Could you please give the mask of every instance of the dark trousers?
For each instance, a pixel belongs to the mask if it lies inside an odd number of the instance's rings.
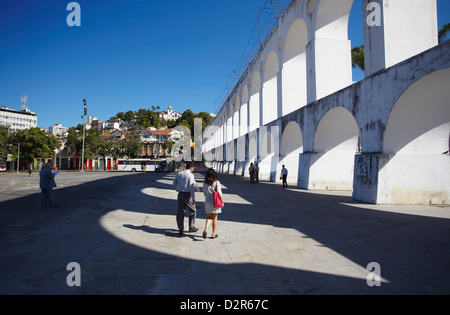
[[[195,227],[196,210],[196,206],[192,204],[191,193],[189,192],[179,192],[178,195],[178,201],[177,216],[176,218],[179,231],[184,231],[184,220],[186,208],[189,210],[189,228],[191,228]]]
[[[253,183],[254,183],[254,176],[255,172],[253,171],[251,171],[249,172],[250,176],[250,182]]]
[[[283,188],[287,188],[288,187],[287,180],[287,175],[282,175],[282,178]]]
[[[52,208],[55,207],[53,192],[52,188],[48,188],[50,189],[41,189],[41,205],[43,208],[48,207]]]

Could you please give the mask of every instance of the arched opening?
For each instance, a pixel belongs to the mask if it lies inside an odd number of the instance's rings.
[[[227,143],[231,141],[233,138],[233,108],[234,108],[233,104],[229,103],[228,106],[228,116],[226,124],[226,141]]]
[[[316,27],[316,37],[323,38],[348,39],[348,23],[350,14],[354,0],[320,0],[318,5]]]
[[[244,173],[246,177],[249,177],[248,166],[249,168],[250,163],[254,163],[257,162],[257,133],[258,132],[254,131],[249,133],[248,148],[248,160],[245,167],[245,171]]]
[[[352,76],[351,49],[351,43],[348,39],[348,27],[349,17],[354,0],[319,0],[316,18],[316,25],[315,38],[311,41],[312,52],[311,59],[314,63],[314,71],[311,72],[311,81],[316,85],[310,87],[308,93],[308,102],[315,101],[331,94],[353,83]]]
[[[285,127],[281,138],[280,151],[280,161],[277,168],[277,174],[279,175],[281,171],[282,165],[284,165],[288,171],[287,181],[289,185],[297,186],[298,178],[299,154],[303,152],[303,139],[300,127],[296,122],[292,121]]]
[[[244,162],[245,160],[245,137],[240,137],[237,142],[238,147],[237,151],[237,160],[240,162]]]
[[[245,169],[246,163],[245,158],[246,146],[245,148],[246,142],[246,136],[242,136],[237,139],[236,165],[235,170],[235,174],[241,176],[245,175]]]
[[[316,130],[314,138],[314,153],[311,159],[310,174],[310,188],[324,190],[353,190],[354,159],[359,147],[359,129],[355,119],[349,111],[343,107],[335,107],[327,112],[320,121]]]
[[[360,81],[365,78],[364,70],[359,67],[363,66],[364,60],[364,54],[360,54],[364,51],[363,50],[364,39],[363,32],[364,25],[363,16],[362,1],[355,1],[352,7],[349,19],[349,25],[353,25],[355,27],[348,27],[348,37],[351,42],[352,52],[352,65],[355,58],[355,68],[352,67],[352,77],[354,82]],[[356,48],[361,47],[360,50]],[[355,51],[353,52],[354,47]]]
[[[243,87],[242,94],[242,102],[240,110],[240,136],[245,135],[248,131],[248,105],[249,97],[248,92],[248,88],[246,85]]]
[[[271,175],[276,173],[277,163],[274,159],[275,145],[274,138],[271,131],[262,130],[260,137],[259,155],[260,159],[258,164],[259,166],[259,178],[263,180],[271,180],[275,178]]]
[[[278,58],[275,52],[271,51],[269,54],[265,63],[264,73],[263,94],[263,125],[264,125],[278,118],[278,83],[277,77],[279,70],[279,63]]]
[[[282,115],[285,115],[294,111],[306,105],[307,103],[307,77],[306,54],[306,46],[308,42],[308,34],[306,25],[303,19],[299,18],[292,23],[286,36],[284,48],[282,76]]]
[[[260,75],[258,71],[255,71],[254,75],[253,75],[251,87],[250,105],[249,112],[250,110],[249,125],[249,131],[252,131],[256,129],[260,126],[260,98],[259,94],[261,87],[261,82]]]
[[[216,134],[216,142],[217,146],[215,147],[220,147],[223,143],[223,136],[222,131],[223,127],[222,123],[222,119],[220,118],[218,121],[217,129]]]
[[[385,129],[383,144],[384,158],[380,166],[378,194],[378,202],[388,204],[448,204],[450,200],[450,183],[449,179],[450,169],[450,156],[446,153],[449,149],[450,117],[450,67],[428,75],[411,85],[398,99],[391,112]]]
[[[233,124],[233,139],[237,139],[239,137],[240,127],[240,116],[239,118],[240,112],[240,100],[239,96],[236,96],[234,105]]]

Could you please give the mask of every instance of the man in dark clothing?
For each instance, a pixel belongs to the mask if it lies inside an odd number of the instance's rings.
[[[283,184],[283,188],[288,188],[287,179],[288,171],[285,167],[285,165],[282,165],[281,176],[282,182]]]
[[[254,177],[255,169],[253,163],[250,163],[250,166],[248,170],[249,170],[250,180],[251,183],[254,183]]]
[[[57,207],[54,202],[53,189],[56,185],[54,178],[55,174],[51,172],[51,167],[50,163],[46,163],[43,167],[39,174],[40,176],[41,201],[41,204],[43,208],[47,207],[51,208],[55,208]]]
[[[199,190],[193,174],[194,166],[192,162],[188,162],[185,171],[179,172],[175,177],[173,184],[175,186],[178,193],[177,223],[179,231],[179,235],[184,235],[184,219],[186,208],[189,210],[189,232],[195,232],[199,230],[195,226],[196,213],[195,198],[195,191]]]
[[[254,170],[254,178],[256,183],[259,183],[259,168],[258,163],[255,163]]]

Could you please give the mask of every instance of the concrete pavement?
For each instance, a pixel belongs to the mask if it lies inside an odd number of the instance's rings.
[[[350,192],[318,192],[281,188],[281,182],[250,184],[246,178],[228,175],[219,175],[224,186],[225,206],[219,218],[218,239],[205,239],[201,237],[205,221],[202,193],[197,193],[198,214],[196,225],[200,231],[178,237],[175,218],[177,196],[171,184],[174,175],[165,173],[59,173],[56,179],[55,196],[59,209],[39,209],[38,174],[5,174],[0,178],[0,294],[148,294],[155,295],[190,294],[194,295],[277,294],[287,295],[308,294],[450,294],[450,206],[380,206],[353,202]],[[80,265],[81,286],[68,287],[67,278],[73,275],[66,265],[74,261]],[[366,267],[374,261],[380,268],[380,286],[369,286],[366,281],[370,272]],[[202,183],[202,176],[197,174],[198,183]]]

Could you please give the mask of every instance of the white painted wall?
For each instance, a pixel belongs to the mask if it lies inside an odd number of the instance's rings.
[[[350,46],[348,39],[348,20],[353,0],[324,0],[308,1],[293,1],[242,77],[230,98],[215,120],[221,128],[217,133],[218,144],[217,155],[223,155],[222,143],[231,136],[226,128],[231,117],[235,127],[238,119],[243,123],[238,129],[232,129],[231,139],[247,134],[244,142],[239,142],[236,158],[248,154],[245,160],[246,177],[249,163],[260,159],[268,171],[265,176],[272,176],[275,169],[278,175],[281,163],[289,164],[291,176],[298,159],[299,185],[304,188],[329,189],[352,189],[354,161],[358,159],[357,192],[354,196],[361,196],[362,200],[371,202],[398,203],[421,195],[416,188],[429,197],[417,197],[415,202],[441,202],[447,200],[450,189],[448,185],[449,169],[448,156],[441,154],[449,149],[449,122],[448,91],[450,73],[446,71],[427,76],[418,81],[411,90],[407,89],[411,82],[449,63],[449,45],[444,44],[428,52],[423,52],[437,44],[437,25],[436,0],[363,0],[364,21],[368,13],[365,8],[369,1],[380,3],[383,9],[382,26],[369,27],[364,23],[364,37],[366,52],[366,79],[352,85]],[[291,114],[288,118],[300,123],[304,143],[293,151],[285,138],[272,136],[275,143],[280,139],[280,151],[258,156],[264,149],[257,139],[264,141],[264,124],[273,125],[272,120]],[[361,132],[362,153],[355,158],[359,133]],[[237,106],[240,97],[240,113],[230,112],[229,106]],[[396,64],[419,53],[422,54],[401,64]],[[243,143],[248,143],[247,151],[239,147]],[[278,121],[285,125],[286,116]],[[434,197],[425,191],[435,191]],[[250,126],[241,126],[248,121]],[[399,98],[401,91],[406,92]]]
[[[303,140],[300,128],[296,122],[292,121],[284,128],[283,134],[281,138],[280,149],[280,160],[277,166],[276,175],[276,179],[278,180],[281,173],[282,165],[284,165],[288,172],[287,182],[289,186],[296,187],[298,183],[299,163],[299,156],[303,151]]]
[[[303,19],[298,18],[291,25],[285,39],[283,55],[282,82],[282,115],[285,115],[298,109],[306,105],[307,101],[307,84],[306,47],[308,40],[307,28]]]
[[[388,204],[413,204],[446,203],[450,202],[450,156],[441,154],[449,150],[450,120],[450,69],[445,69],[433,73],[412,84],[400,97],[391,111],[384,136],[384,149],[385,155],[380,164],[378,202]]]
[[[264,79],[263,88],[263,124],[266,124],[278,118],[277,116],[278,100],[278,91],[277,74],[279,70],[279,64],[277,56],[275,52],[271,51],[269,54],[265,63],[264,71],[263,75]]]
[[[311,156],[310,177],[310,188],[314,189],[335,190],[353,190],[354,157],[357,151],[359,133],[359,129],[354,118],[348,110],[342,107],[335,107],[327,112],[320,121],[315,133],[314,148],[315,154]]]
[[[369,2],[375,2],[379,4],[381,9],[381,26],[370,26],[364,22],[364,35],[366,74],[368,76],[378,71],[392,66],[424,51],[437,45],[438,43],[437,9],[436,0],[363,0],[363,18],[365,22],[368,16],[372,11],[365,10]]]
[[[248,130],[251,131],[256,130],[260,125],[260,97],[261,81],[260,77],[259,72],[255,72],[252,79],[251,92],[250,100],[249,105],[250,106],[249,111],[249,126]]]

